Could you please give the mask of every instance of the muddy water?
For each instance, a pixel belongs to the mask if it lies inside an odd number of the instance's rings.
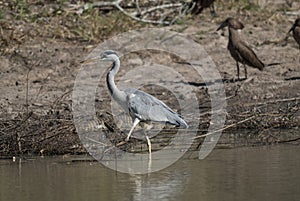
[[[7,160],[0,160],[0,201],[17,200],[27,201],[38,200],[46,201],[63,200],[119,200],[203,200],[299,200],[300,194],[300,161],[299,146],[273,146],[271,147],[245,148],[214,150],[205,160],[198,160],[193,157],[186,157],[168,168],[156,173],[152,173],[148,175],[131,175],[118,173],[94,162],[70,162],[72,158],[53,157],[47,158],[18,159],[14,162]]]

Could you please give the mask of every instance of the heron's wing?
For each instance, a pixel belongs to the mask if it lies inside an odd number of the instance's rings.
[[[255,53],[245,42],[241,41],[239,41],[239,42],[236,47],[236,48],[240,55],[243,59],[247,65],[257,68],[261,70],[263,70],[264,66],[263,62],[261,61],[260,60]]]
[[[180,115],[175,112],[171,109],[164,103],[153,96],[144,92],[139,90],[130,89],[125,91],[127,95],[127,99],[128,107],[130,113],[133,118],[138,118],[143,121],[148,121],[165,122],[173,124],[178,126],[183,125],[181,126],[187,127],[187,125]]]

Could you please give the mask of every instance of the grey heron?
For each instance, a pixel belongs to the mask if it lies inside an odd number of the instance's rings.
[[[188,128],[188,124],[184,120],[179,114],[175,112],[163,102],[151,95],[142,91],[135,89],[130,88],[122,91],[116,86],[114,79],[120,67],[120,60],[118,55],[114,51],[110,50],[106,50],[99,56],[90,60],[98,60],[109,61],[113,64],[110,70],[107,75],[106,80],[107,86],[110,94],[113,99],[121,106],[123,110],[131,116],[133,124],[125,140],[128,141],[135,127],[141,122],[154,122],[165,123],[177,126],[177,127]],[[149,153],[151,153],[151,142],[148,136],[146,134],[146,138],[148,145],[149,149]]]

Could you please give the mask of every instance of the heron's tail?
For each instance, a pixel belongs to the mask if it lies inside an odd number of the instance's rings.
[[[178,114],[176,116],[172,115],[174,116],[167,118],[169,119],[169,123],[170,123],[179,127],[186,128],[190,127],[188,125],[182,117]]]
[[[184,128],[188,128],[189,127],[187,123],[181,118],[180,125],[180,127]]]

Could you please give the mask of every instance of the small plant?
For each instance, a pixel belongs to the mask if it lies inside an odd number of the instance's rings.
[[[13,0],[11,5],[12,9],[15,13],[16,17],[16,19],[22,19],[26,18],[29,14],[30,13],[29,6],[28,2],[25,0]]]

